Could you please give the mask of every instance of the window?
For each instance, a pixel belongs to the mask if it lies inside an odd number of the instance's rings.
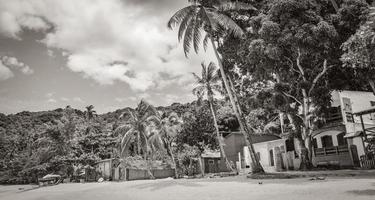
[[[259,161],[261,160],[260,153],[261,152],[256,152],[257,157]]]
[[[273,150],[271,150],[269,151],[270,157],[270,166],[274,166],[274,159]]]
[[[343,101],[344,107],[344,111],[349,112],[351,113],[352,111],[352,105],[350,99],[350,98],[343,97],[342,99]]]
[[[326,136],[321,137],[322,145],[325,149],[327,147],[331,147],[333,146],[332,137],[330,135],[326,135]]]
[[[209,165],[210,164],[214,164],[214,160],[208,160]]]
[[[339,134],[335,137],[337,137],[338,145],[340,146],[347,145],[347,141],[345,137],[344,139],[345,133],[343,132]]]
[[[370,120],[375,120],[375,113],[370,113]],[[370,103],[371,107],[375,107],[375,101],[370,101]]]
[[[317,140],[318,139],[314,138],[313,137],[312,144],[315,149],[318,148],[317,144]]]

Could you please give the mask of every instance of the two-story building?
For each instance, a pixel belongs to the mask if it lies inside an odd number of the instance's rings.
[[[342,167],[360,167],[360,157],[365,155],[366,148],[365,140],[364,140],[367,135],[363,134],[363,128],[367,129],[375,127],[375,114],[361,115],[356,115],[362,111],[367,110],[375,106],[375,97],[372,92],[350,91],[334,91],[332,94],[332,100],[331,107],[328,111],[325,121],[325,125],[321,128],[314,131],[312,135],[313,139],[312,141],[314,150],[312,160],[314,166],[325,165],[336,165]]]

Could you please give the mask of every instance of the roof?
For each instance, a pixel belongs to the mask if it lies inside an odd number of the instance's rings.
[[[351,138],[356,137],[362,135],[362,131],[358,131],[354,132],[348,133],[343,137],[346,138]]]
[[[116,158],[108,158],[110,159],[105,159],[95,162],[97,163],[108,162],[113,160]]]
[[[201,157],[204,158],[221,158],[221,155],[219,151],[204,151],[206,152],[202,153]]]
[[[346,130],[346,129],[345,125],[341,124],[337,124],[337,125],[327,127],[323,127],[319,129],[314,130],[312,133],[312,137],[313,137],[321,133],[329,131],[336,131],[345,132]]]
[[[254,144],[257,143],[269,141],[281,139],[281,137],[277,135],[271,134],[251,134],[251,137],[252,141]],[[228,139],[229,137],[236,136],[243,136],[242,132],[236,131],[237,132],[232,132],[225,136],[225,139]]]
[[[375,107],[372,107],[358,112],[352,113],[355,115],[360,116],[358,115],[363,115],[368,114],[375,113]]]

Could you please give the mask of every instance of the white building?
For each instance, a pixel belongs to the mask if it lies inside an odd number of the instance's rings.
[[[372,92],[350,91],[334,91],[332,94],[332,100],[331,109],[327,118],[325,126],[313,132],[313,145],[315,149],[314,152],[313,163],[314,165],[327,164],[334,164],[342,166],[359,166],[359,160],[361,156],[365,155],[365,146],[364,139],[365,135],[362,134],[363,127],[362,126],[360,116],[357,116],[356,113],[369,109],[375,106],[375,97]],[[362,115],[364,126],[367,129],[375,126],[375,115],[373,114]]]

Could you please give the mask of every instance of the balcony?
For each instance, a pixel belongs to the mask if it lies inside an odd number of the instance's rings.
[[[332,107],[327,110],[326,116],[324,120],[324,125],[327,126],[333,125],[336,124],[341,123],[343,122],[343,118],[340,105],[337,107]]]
[[[349,150],[347,145],[344,145],[340,146],[336,146],[330,147],[318,148],[314,149],[314,153],[315,157],[318,157],[330,155],[348,154],[349,154]]]
[[[313,162],[314,166],[327,166],[346,167],[350,167],[359,165],[359,160],[351,157],[350,149],[347,145],[343,145],[341,146],[336,146],[320,148],[317,148],[313,150]],[[356,149],[351,150],[356,152]],[[351,148],[356,148],[352,146]]]

